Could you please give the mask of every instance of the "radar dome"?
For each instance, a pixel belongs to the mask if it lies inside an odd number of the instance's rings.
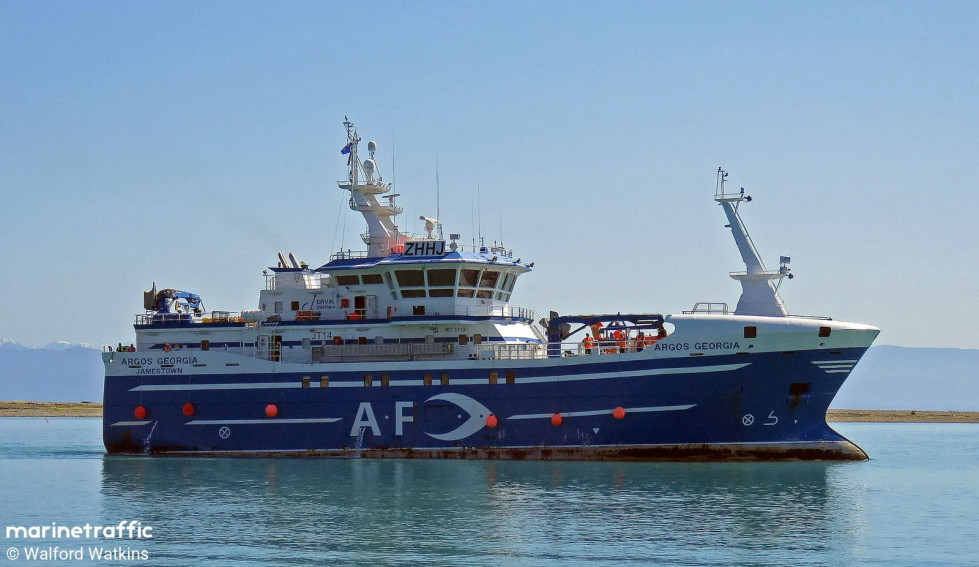
[[[363,167],[366,173],[371,174],[375,171],[375,165],[374,160],[368,159],[363,162]]]
[[[377,145],[375,141],[369,141],[368,144],[368,151],[371,152],[375,152],[377,149]]]

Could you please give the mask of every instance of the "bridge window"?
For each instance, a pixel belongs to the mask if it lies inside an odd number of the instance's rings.
[[[360,285],[360,277],[357,275],[337,275],[336,280],[338,285],[348,286],[353,285]]]
[[[383,283],[381,274],[365,274],[362,276],[363,284],[379,284]]]
[[[400,292],[403,298],[414,298],[425,297],[425,289],[404,289]]]
[[[462,287],[476,287],[479,280],[479,271],[471,269],[462,269],[460,273],[459,286]]]
[[[425,285],[423,273],[421,270],[396,270],[395,273],[400,287],[420,287]]]
[[[429,297],[452,297],[455,291],[451,288],[439,288],[429,290]]]
[[[500,272],[498,271],[487,270],[482,273],[480,280],[479,287],[486,288],[495,288],[500,276]]]
[[[452,269],[434,269],[427,271],[428,280],[428,284],[430,287],[443,286],[454,286],[456,278],[456,270]]]
[[[491,290],[487,290],[481,289],[476,292],[476,297],[479,298],[484,298],[488,299],[491,298],[492,292]]]
[[[474,297],[475,291],[474,289],[468,289],[460,288],[457,295],[459,297],[470,297],[468,298]]]

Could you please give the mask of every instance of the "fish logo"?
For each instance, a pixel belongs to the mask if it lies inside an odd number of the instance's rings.
[[[425,403],[436,401],[445,401],[453,404],[469,414],[469,418],[455,429],[446,433],[437,434],[425,432],[429,436],[442,441],[456,441],[473,435],[485,426],[485,420],[492,413],[484,405],[470,397],[456,393],[442,393],[429,398]]]

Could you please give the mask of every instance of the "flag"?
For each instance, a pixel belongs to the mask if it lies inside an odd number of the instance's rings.
[[[351,150],[351,143],[349,143],[343,147],[341,151],[341,154],[346,155],[344,154],[349,154]]]

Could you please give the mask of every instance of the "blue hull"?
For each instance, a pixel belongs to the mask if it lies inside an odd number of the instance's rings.
[[[829,427],[824,419],[828,407],[865,347],[828,352],[824,350],[668,359],[632,359],[615,356],[577,357],[581,364],[555,364],[551,361],[519,362],[498,361],[494,376],[463,361],[445,362],[450,384],[440,385],[440,372],[435,372],[431,385],[424,385],[421,370],[387,370],[380,365],[371,375],[371,386],[364,386],[364,372],[343,371],[345,365],[331,365],[328,383],[320,383],[321,371],[312,365],[307,373],[106,377],[104,396],[104,444],[109,453],[170,453],[252,455],[277,454],[414,458],[607,459],[611,460],[811,458],[865,460],[865,453]],[[141,420],[133,417],[137,405],[147,409]],[[832,361],[842,361],[848,370],[840,371]],[[273,418],[266,415],[270,404],[278,412]],[[192,415],[184,415],[187,403],[193,404]]]

